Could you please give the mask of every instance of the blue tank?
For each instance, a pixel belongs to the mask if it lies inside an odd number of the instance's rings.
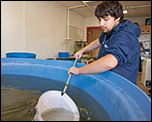
[[[100,104],[107,113],[112,121],[151,121],[151,99],[139,88],[135,85],[130,82],[126,79],[112,72],[108,71],[107,72],[96,74],[87,74],[73,75],[70,81],[70,85],[72,85],[82,90],[87,93]],[[69,61],[55,60],[31,59],[30,60],[25,58],[24,58],[1,58],[1,75],[6,75],[4,74],[13,75],[20,75],[33,76],[42,78],[46,78],[66,83],[68,76],[67,72],[70,67],[73,66],[73,62]],[[84,66],[85,64],[78,63],[74,66],[79,67]],[[97,109],[94,111],[99,114],[101,112]],[[96,104],[95,104],[91,106],[96,106]]]
[[[36,54],[32,53],[24,52],[9,52],[7,53],[6,54],[6,58],[36,58]]]

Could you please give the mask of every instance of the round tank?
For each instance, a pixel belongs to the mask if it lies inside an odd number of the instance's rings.
[[[36,58],[36,54],[32,53],[24,52],[9,52],[7,53],[6,54],[6,58]]]
[[[130,82],[126,79],[120,76],[119,75],[109,71],[106,72],[98,74],[87,74],[73,75],[71,78],[69,88],[71,84],[72,85],[83,90],[83,91],[87,93],[100,104],[109,116],[112,121],[151,121],[151,99],[139,88],[135,85]],[[55,80],[66,83],[68,76],[67,72],[69,68],[73,66],[73,62],[71,61],[52,60],[34,59],[28,60],[30,59],[22,58],[1,58],[1,75],[5,74],[16,75],[22,75],[33,76]],[[78,63],[74,66],[79,67],[85,65],[85,64]],[[100,116],[101,112],[97,109],[96,108],[95,113]],[[92,106],[96,106],[95,104]]]

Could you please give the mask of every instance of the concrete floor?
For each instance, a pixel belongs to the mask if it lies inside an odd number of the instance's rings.
[[[137,86],[147,94],[150,98],[151,100],[151,93],[149,93],[150,88],[151,90],[151,85],[147,86],[144,86],[141,82],[141,78],[142,72],[140,72],[138,73],[137,82]]]

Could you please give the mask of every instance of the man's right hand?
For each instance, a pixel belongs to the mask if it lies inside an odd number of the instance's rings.
[[[75,58],[77,58],[78,61],[81,57],[82,57],[83,53],[81,50],[79,51],[74,54]]]

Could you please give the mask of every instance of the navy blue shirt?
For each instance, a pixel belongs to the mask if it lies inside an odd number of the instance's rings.
[[[116,73],[122,76],[130,81],[136,85],[136,81],[138,73],[139,64],[140,54],[140,46],[138,38],[139,37],[141,33],[141,29],[135,24],[134,24],[128,20],[124,20],[118,24],[113,30],[108,33],[101,33],[100,38],[99,36],[99,41],[102,45],[101,44],[100,50],[98,55],[98,59],[108,54],[111,54],[117,58],[118,62],[117,66],[114,68],[109,71],[111,71]]]

